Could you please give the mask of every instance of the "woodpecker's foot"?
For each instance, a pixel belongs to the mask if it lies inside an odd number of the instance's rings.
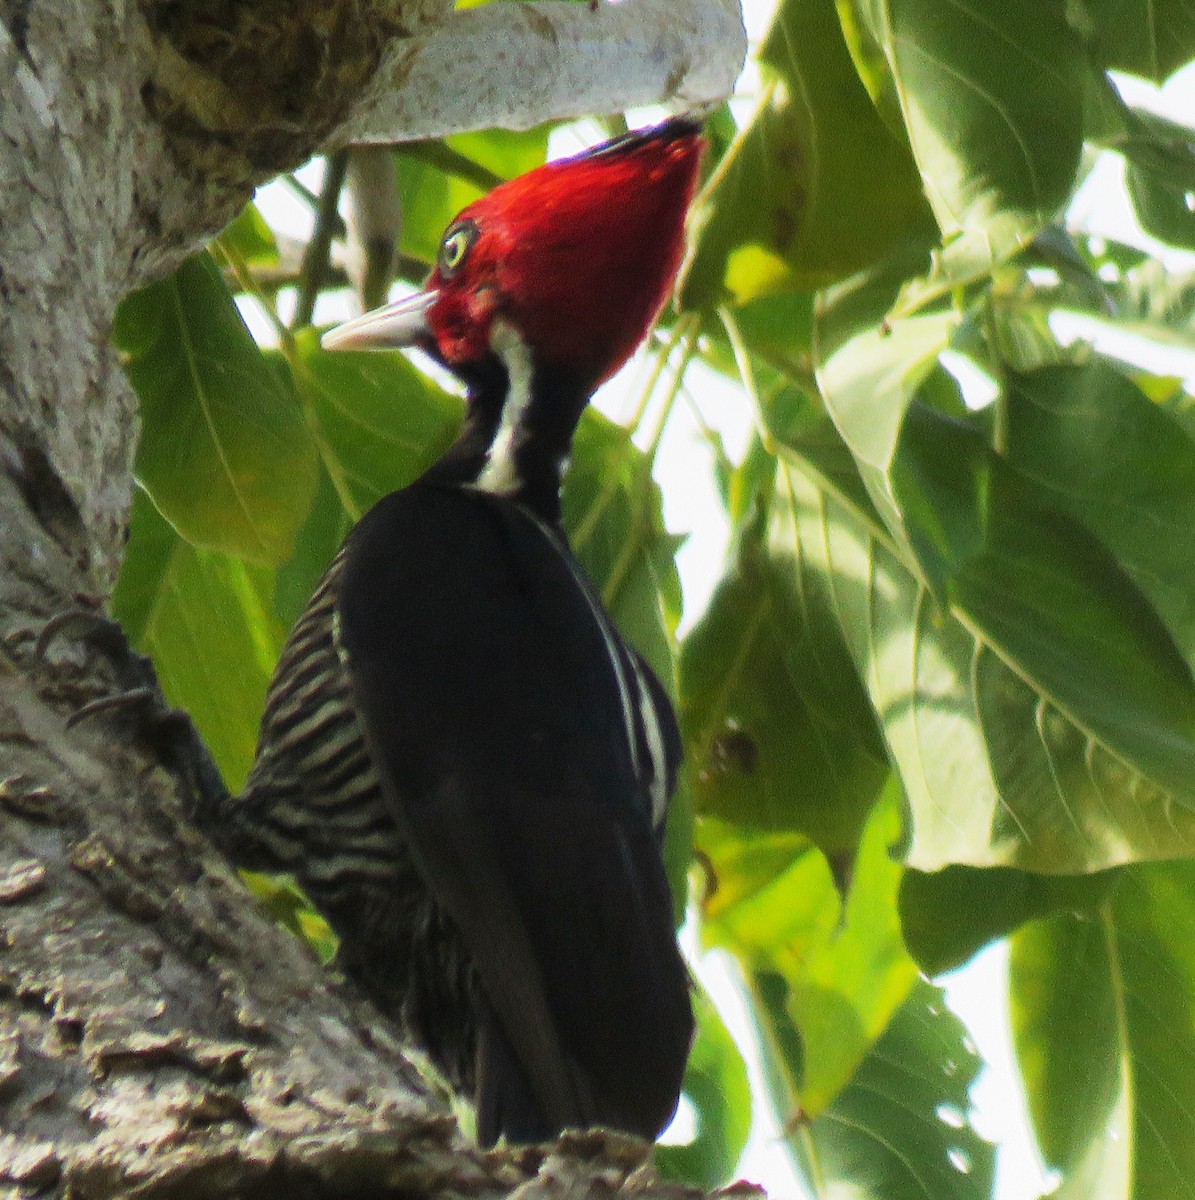
[[[66,722],[69,730],[90,719],[126,718],[139,739],[150,747],[162,765],[185,781],[184,801],[189,817],[202,827],[228,796],[221,774],[188,714],[170,706],[162,691],[150,658],[132,649],[121,623],[101,612],[88,609],[71,609],[55,615],[42,627],[33,644],[32,653],[75,707]],[[95,694],[94,683],[85,693],[78,684],[81,677],[95,677],[90,665],[63,664],[50,654],[56,642],[62,637],[100,654],[109,668],[114,689]]]
[[[50,654],[55,642],[64,637],[102,654],[115,675],[118,688],[129,693],[144,688],[157,689],[157,680],[150,660],[132,649],[123,628],[118,621],[95,609],[78,608],[66,610],[49,619],[37,635],[33,645],[33,655],[43,667],[57,675],[78,673],[78,667],[72,672],[70,666],[55,660]]]

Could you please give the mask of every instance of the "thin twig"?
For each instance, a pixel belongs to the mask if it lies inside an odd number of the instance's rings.
[[[234,289],[253,294],[260,293],[266,296],[274,295],[283,288],[298,286],[303,278],[301,266],[290,264],[245,266],[245,274],[233,273],[225,279]],[[403,254],[397,257],[397,276],[403,280],[415,284],[421,284],[431,269],[431,265],[418,257]],[[351,283],[342,263],[332,262],[325,267],[324,288],[350,287]]]
[[[286,186],[302,201],[314,211],[319,211],[320,197],[313,192],[297,179],[293,173],[289,173],[280,177],[282,183]],[[343,236],[345,232],[345,225],[343,219],[337,214],[334,220],[333,234],[337,237]]]
[[[735,316],[730,308],[724,305],[718,308],[718,315],[725,329],[742,385],[753,403],[761,421],[763,420],[763,407],[748,349]]]
[[[666,427],[676,401],[684,386],[684,381],[688,368],[696,354],[701,325],[701,316],[696,313],[688,313],[677,324],[685,326],[682,334],[683,342],[680,358],[675,367],[672,384],[664,400],[653,432],[645,452],[649,471],[654,462]]]
[[[292,331],[311,324],[316,300],[323,285],[334,232],[334,222],[338,220],[337,207],[347,168],[348,152],[342,148],[326,160],[326,173],[320,195],[314,230],[303,259],[302,277],[294,317],[291,323]]]
[[[641,392],[635,408],[630,416],[623,424],[633,434],[637,433],[649,406],[652,396],[673,352],[688,330],[692,314],[686,314],[675,322],[665,342],[656,353],[652,369]]]
[[[674,372],[673,380],[663,404],[648,446],[639,465],[640,478],[632,500],[632,509],[627,536],[609,573],[602,591],[603,600],[608,609],[613,607],[638,554],[642,551],[645,537],[650,531],[649,503],[651,498],[652,472],[661,441],[676,401],[684,386],[684,376],[696,353],[701,321],[699,314],[691,313],[681,318],[677,325],[683,325],[684,347]]]
[[[257,303],[274,330],[280,347],[290,358],[293,350],[293,337],[291,332],[280,319],[275,304],[258,284],[251,270],[242,257],[228,242],[221,238],[216,238],[211,247],[224,261],[227,272],[231,273],[240,291],[249,296]]]

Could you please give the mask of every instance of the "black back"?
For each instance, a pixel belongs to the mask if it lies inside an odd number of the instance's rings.
[[[641,782],[633,767],[625,709],[609,645],[616,636],[566,547],[519,504],[474,490],[421,483],[383,499],[360,523],[349,542],[339,603],[340,645],[348,660],[352,690],[386,799],[427,887],[454,922],[478,974],[488,1011],[479,1014],[477,1081],[480,1138],[545,1136],[567,1126],[606,1124],[654,1139],[673,1115],[693,1031],[687,974],[675,943],[670,895]]]

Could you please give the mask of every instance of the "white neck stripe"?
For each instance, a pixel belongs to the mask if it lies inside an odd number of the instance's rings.
[[[489,450],[486,464],[477,479],[475,487],[495,494],[508,495],[518,491],[522,483],[516,461],[518,432],[531,402],[534,367],[529,348],[512,325],[497,318],[492,327],[490,344],[504,366],[508,377],[508,388],[499,426]]]

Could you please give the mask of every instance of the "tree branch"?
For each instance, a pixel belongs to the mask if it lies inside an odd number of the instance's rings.
[[[439,137],[451,132],[496,126],[523,130],[548,120],[624,110],[638,105],[671,102],[694,109],[722,101],[732,90],[747,48],[738,0],[628,0],[596,6],[547,2],[495,3],[454,13],[432,32],[388,43],[370,84],[331,140],[335,143]]]

